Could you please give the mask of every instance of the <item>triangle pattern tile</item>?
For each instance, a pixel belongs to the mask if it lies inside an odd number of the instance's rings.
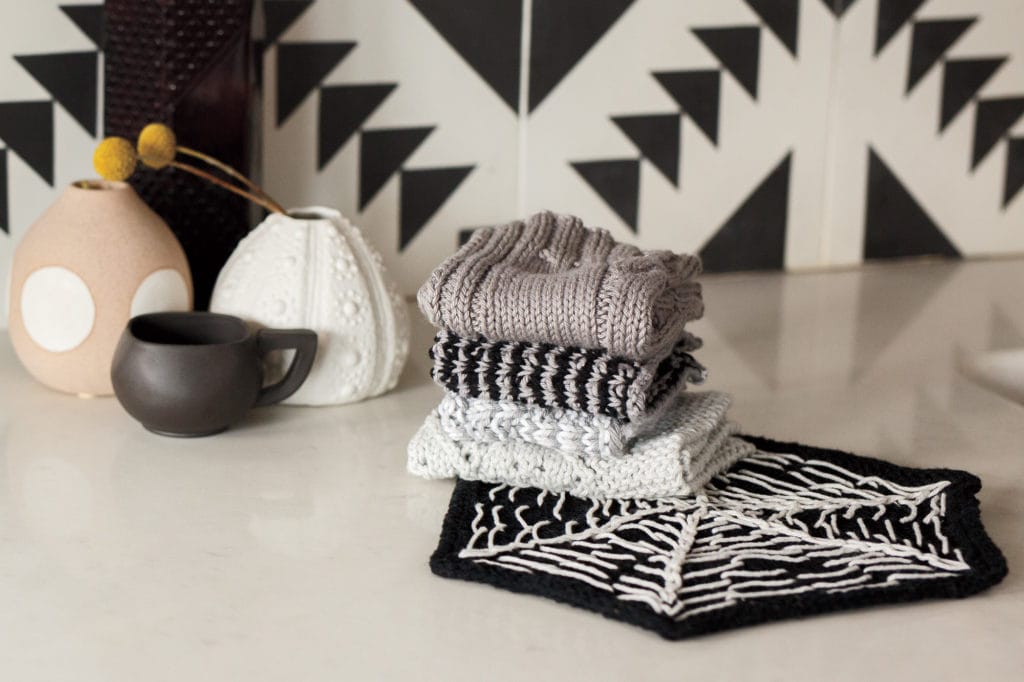
[[[59,9],[101,50],[105,48],[105,18],[104,7],[102,3],[89,5],[61,5]]]
[[[320,89],[318,127],[318,169],[323,169],[341,148],[398,85],[389,83],[374,83],[370,84],[342,85],[324,86]]]
[[[313,4],[313,0],[263,0],[263,7],[265,22],[265,31],[264,44],[268,46],[273,43]]]
[[[1006,168],[1005,172],[1003,198],[1003,206],[1007,207],[1024,185],[1024,138],[1009,138],[1007,146]]]
[[[417,128],[401,128],[364,130],[360,137],[359,210],[363,211],[390,178],[406,161],[435,128],[432,127],[421,127]]]
[[[529,68],[529,112],[534,111],[540,104],[608,31],[632,4],[635,0],[533,0],[531,24],[531,40]]]
[[[928,255],[939,255],[956,258],[961,254],[896,176],[873,149],[869,147],[869,155],[864,247],[863,254],[864,259],[901,258]]]
[[[670,114],[655,114],[612,117],[613,121],[636,146],[640,151],[674,186],[678,187],[678,174],[681,144],[680,125],[680,116],[677,112]]]
[[[856,0],[821,0],[827,9],[832,12],[837,19],[841,19],[850,6],[853,5]]]
[[[747,197],[737,209],[702,247],[700,253],[706,271],[713,272],[780,269],[784,266],[784,260],[788,207],[788,196],[791,153],[789,153]]]
[[[572,167],[625,223],[633,232],[637,232],[639,201],[639,186],[640,162],[636,159],[625,159],[623,160],[599,160],[570,163]]]
[[[53,101],[21,101],[0,103],[0,138],[7,146],[11,150],[20,157],[49,185],[53,187],[54,147],[53,124]]]
[[[878,55],[885,46],[920,7],[927,0],[878,0],[878,6],[877,10],[874,54]]]
[[[1005,62],[1005,58],[978,58],[974,59],[965,59],[947,60],[944,65],[939,132],[943,131],[1000,67]]]
[[[500,97],[514,112],[518,111],[522,14],[522,0],[475,0],[471,2],[453,2],[449,0],[409,0],[412,4],[440,35]]]
[[[997,143],[1010,129],[1024,113],[1024,97],[1007,97],[994,99],[983,99],[977,102],[972,151],[972,169],[977,167]]]
[[[966,30],[976,21],[976,17],[960,19],[948,19],[920,21],[914,23],[912,31],[910,60],[908,70],[906,92],[910,93],[917,84]]]
[[[280,43],[277,48],[277,126],[282,125],[287,119],[331,71],[349,54],[357,43],[351,42],[312,42],[308,43]]]
[[[95,137],[97,133],[97,107],[98,53],[94,51],[15,56],[18,63],[30,73],[33,77],[86,131],[89,135]]]
[[[783,44],[793,57],[797,56],[799,14],[799,0],[745,0],[746,4],[757,14],[769,29]]]
[[[654,77],[676,102],[684,113],[689,116],[713,144],[717,145],[718,137],[721,71],[715,69],[709,70],[694,70],[653,73]]]
[[[736,26],[732,27],[698,28],[692,30],[699,40],[711,51],[724,67],[755,100],[757,96],[760,37],[760,26]]]
[[[403,169],[400,176],[400,222],[399,251],[403,250],[414,238],[461,184],[474,168],[474,166],[432,168],[411,170]]]

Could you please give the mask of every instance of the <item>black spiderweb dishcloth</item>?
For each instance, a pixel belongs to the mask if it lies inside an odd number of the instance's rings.
[[[506,485],[458,481],[431,566],[437,575],[487,583],[512,591],[540,595],[656,631],[667,639],[678,639],[761,622],[884,603],[970,596],[997,583],[1006,575],[1005,559],[983,530],[976,496],[981,482],[971,474],[952,470],[907,468],[841,452],[746,437],[760,450],[714,478],[697,497],[596,501]]]

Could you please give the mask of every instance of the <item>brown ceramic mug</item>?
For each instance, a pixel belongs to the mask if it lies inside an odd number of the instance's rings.
[[[116,396],[127,412],[152,432],[174,436],[205,436],[220,432],[239,419],[252,407],[272,404],[287,398],[299,388],[310,371],[316,351],[317,337],[314,331],[265,329],[253,331],[241,318],[208,312],[148,313],[132,318],[122,335],[113,358],[111,377]],[[295,350],[291,366],[279,382],[263,387],[263,356],[272,350]]]

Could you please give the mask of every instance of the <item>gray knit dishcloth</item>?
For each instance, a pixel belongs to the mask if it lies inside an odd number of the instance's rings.
[[[748,441],[733,437],[739,428],[727,420],[723,405],[728,406],[729,398],[717,393],[686,393],[681,396],[674,417],[669,421],[676,426],[636,442],[623,457],[597,457],[568,453],[538,445],[514,440],[502,442],[454,441],[446,434],[436,411],[431,413],[409,443],[407,467],[412,474],[426,478],[451,478],[539,488],[557,493],[566,492],[577,496],[596,499],[625,498],[645,499],[688,495],[698,492],[714,476],[756,450]]]
[[[469,398],[446,392],[436,410],[441,428],[455,442],[501,442],[518,441],[535,444],[570,454],[594,457],[623,457],[635,446],[664,432],[699,433],[711,423],[722,421],[731,402],[727,395],[716,392],[693,392],[685,391],[651,411],[641,419],[625,423],[603,415],[596,415],[558,408],[546,408],[518,403]]]
[[[521,341],[606,350],[610,355],[643,362],[666,355],[681,337],[686,323],[704,314],[700,285],[693,280],[701,271],[700,258],[666,251],[642,251],[631,245],[617,243],[606,230],[587,228],[574,216],[544,212],[498,227],[478,229],[464,246],[438,266],[418,293],[418,304],[432,325],[472,338],[480,335],[493,341]]]

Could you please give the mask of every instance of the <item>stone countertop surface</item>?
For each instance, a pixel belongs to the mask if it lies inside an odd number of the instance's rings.
[[[113,399],[82,400],[40,388],[17,364],[6,335],[0,335],[0,677],[5,680],[137,681],[446,679],[717,680],[1024,679],[1024,408],[969,381],[958,369],[967,355],[1024,345],[1024,261],[879,266],[846,272],[705,277],[706,318],[693,326],[706,343],[697,356],[712,370],[707,386],[734,394],[733,416],[750,433],[856,452],[911,466],[963,468],[980,476],[983,522],[1008,559],[1010,573],[1003,583],[974,598],[858,610],[752,627],[671,643],[649,632],[551,601],[433,576],[428,567],[452,487],[449,481],[423,481],[405,473],[405,444],[442,393],[429,381],[426,351],[432,331],[415,312],[411,358],[396,391],[365,403],[335,408],[272,407],[252,411],[242,424],[216,437],[183,441],[151,435],[130,419]]]

